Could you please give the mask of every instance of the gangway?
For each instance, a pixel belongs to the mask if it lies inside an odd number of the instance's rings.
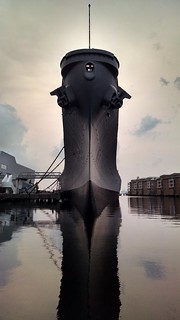
[[[62,172],[53,172],[49,173],[45,172],[23,172],[18,175],[18,179],[22,179],[20,180],[26,179],[24,180],[31,179],[58,179],[60,177],[61,173]]]

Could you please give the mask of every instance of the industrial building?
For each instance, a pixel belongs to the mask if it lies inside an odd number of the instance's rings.
[[[162,175],[159,177],[153,177],[141,178],[137,177],[136,179],[131,180],[128,184],[128,195],[137,196],[180,196],[180,173],[175,173],[171,174],[168,174]]]
[[[34,185],[34,179],[27,179],[25,178],[21,179],[19,178],[20,174],[25,173],[30,173],[32,174],[36,172],[34,170],[17,163],[15,157],[3,151],[0,151],[0,193],[8,192],[11,193],[16,193],[21,192],[27,188],[28,188]]]

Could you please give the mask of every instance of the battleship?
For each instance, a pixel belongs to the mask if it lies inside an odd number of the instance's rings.
[[[98,197],[106,197],[110,193],[110,197],[119,195],[121,182],[116,163],[119,109],[123,104],[123,98],[131,99],[130,95],[118,85],[117,79],[119,67],[119,62],[112,52],[92,48],[75,50],[68,53],[62,58],[60,64],[62,79],[62,85],[49,94],[57,96],[57,103],[62,109],[64,141],[65,163],[64,170],[60,178],[62,195],[65,195],[71,198],[74,197],[80,201],[83,199],[94,199]]]

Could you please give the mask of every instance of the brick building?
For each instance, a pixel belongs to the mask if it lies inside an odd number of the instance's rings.
[[[175,173],[167,175],[162,175],[159,177],[155,177],[139,178],[131,180],[128,184],[128,195],[141,196],[180,196],[180,173]]]
[[[180,211],[180,202],[178,197],[130,197],[128,200],[129,206],[136,211],[139,215],[144,214],[151,216],[154,215],[159,215],[159,214],[163,216],[170,216],[170,218],[178,216]]]

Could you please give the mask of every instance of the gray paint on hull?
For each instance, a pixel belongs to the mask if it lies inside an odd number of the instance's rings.
[[[51,93],[58,96],[58,104],[62,107],[63,111],[64,144],[65,150],[65,167],[61,179],[62,191],[74,190],[80,188],[89,181],[101,188],[112,191],[119,192],[121,181],[117,170],[116,163],[117,136],[118,126],[118,118],[119,108],[122,104],[123,98],[131,98],[122,88],[118,87],[117,79],[119,63],[112,53],[106,51],[94,49],[83,49],[68,53],[61,61],[62,75],[63,77],[62,86]]]

